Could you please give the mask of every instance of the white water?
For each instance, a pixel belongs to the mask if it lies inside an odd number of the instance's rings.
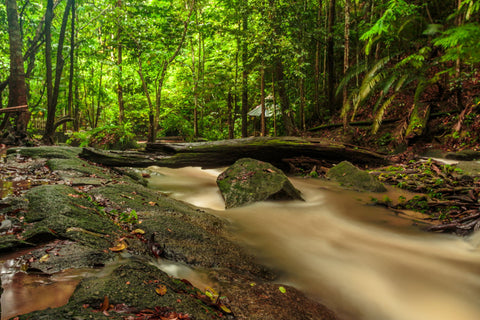
[[[153,175],[149,182],[151,187],[169,193],[173,197],[210,210],[214,214],[231,219],[237,233],[252,249],[261,261],[283,271],[282,282],[293,285],[337,312],[345,319],[376,320],[480,320],[480,233],[468,238],[460,238],[448,235],[427,233],[412,225],[412,221],[397,217],[385,209],[363,205],[359,198],[365,199],[366,195],[342,190],[320,180],[296,178],[292,180],[296,187],[301,190],[306,201],[280,202],[264,202],[241,208],[223,210],[223,201],[216,187],[215,180],[220,171],[194,168],[174,169],[154,168],[162,175]]]

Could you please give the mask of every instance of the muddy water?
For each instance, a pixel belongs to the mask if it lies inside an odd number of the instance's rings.
[[[1,278],[4,291],[1,297],[2,312],[1,317],[2,320],[9,319],[17,315],[31,312],[37,310],[41,310],[50,307],[58,307],[67,303],[70,297],[80,280],[85,274],[85,270],[67,270],[51,275],[26,273],[21,271],[24,263],[21,259],[11,255],[11,257],[5,257],[1,263]],[[14,255],[19,256],[26,252],[21,252]]]
[[[312,179],[293,179],[293,183],[302,191],[306,202],[265,202],[242,208],[223,210],[223,201],[216,187],[215,180],[220,171],[210,170],[203,171],[197,168],[171,169],[156,169],[161,175],[152,175],[150,186],[200,207],[209,208],[212,213],[231,219],[235,227],[235,231],[262,261],[283,271],[280,281],[293,285],[332,308],[346,319],[385,320],[455,320],[480,320],[480,233],[468,238],[459,238],[449,235],[425,233],[409,220],[399,217],[384,209],[365,205],[368,195],[341,190],[328,183]]]

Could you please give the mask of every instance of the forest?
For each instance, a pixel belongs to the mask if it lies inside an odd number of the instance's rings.
[[[72,319],[153,320],[157,319],[330,320],[480,319],[480,161],[480,0],[45,0],[6,0],[0,2],[0,288],[1,319]]]
[[[172,136],[185,141],[214,140],[252,136],[314,135],[324,128],[339,128],[341,135],[377,145],[397,145],[426,134],[427,120],[437,118],[434,135],[456,147],[474,146],[478,140],[470,133],[475,131],[478,100],[478,72],[476,68],[480,60],[479,0],[422,1],[388,0],[269,1],[249,0],[135,0],[49,0],[45,2],[8,0],[0,4],[1,46],[0,57],[0,107],[1,127],[4,144],[29,144],[34,139],[48,144],[67,141],[71,144],[129,148],[139,140],[154,141],[158,138]],[[395,122],[394,128],[383,129],[390,120]]]

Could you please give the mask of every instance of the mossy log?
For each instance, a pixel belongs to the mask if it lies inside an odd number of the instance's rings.
[[[302,157],[312,159],[312,163],[316,164],[320,160],[332,164],[347,160],[360,166],[367,167],[375,167],[388,164],[388,160],[384,156],[368,150],[349,145],[340,144],[318,139],[306,139],[294,137],[270,138],[262,137],[250,138],[209,142],[183,143],[148,143],[145,152],[130,152],[104,151],[85,147],[80,156],[86,159],[108,166],[120,166],[143,167],[154,165],[175,168],[190,166],[198,166],[204,168],[216,168],[230,165],[239,159],[247,157],[270,163],[281,169],[290,169],[287,159]]]

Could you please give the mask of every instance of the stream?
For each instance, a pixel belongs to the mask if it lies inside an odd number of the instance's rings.
[[[224,204],[215,181],[221,170],[202,170],[198,168],[166,169],[153,167],[154,173],[150,179],[150,187],[166,193],[172,197],[192,204],[231,221],[233,230],[260,261],[280,271],[281,277],[278,281],[298,288],[314,299],[328,306],[346,320],[476,320],[480,319],[480,233],[464,238],[443,234],[426,233],[408,219],[403,218],[383,208],[366,205],[368,198],[375,195],[343,190],[328,182],[317,179],[291,178],[292,182],[302,193],[306,201],[263,202],[240,208],[224,210]]]

